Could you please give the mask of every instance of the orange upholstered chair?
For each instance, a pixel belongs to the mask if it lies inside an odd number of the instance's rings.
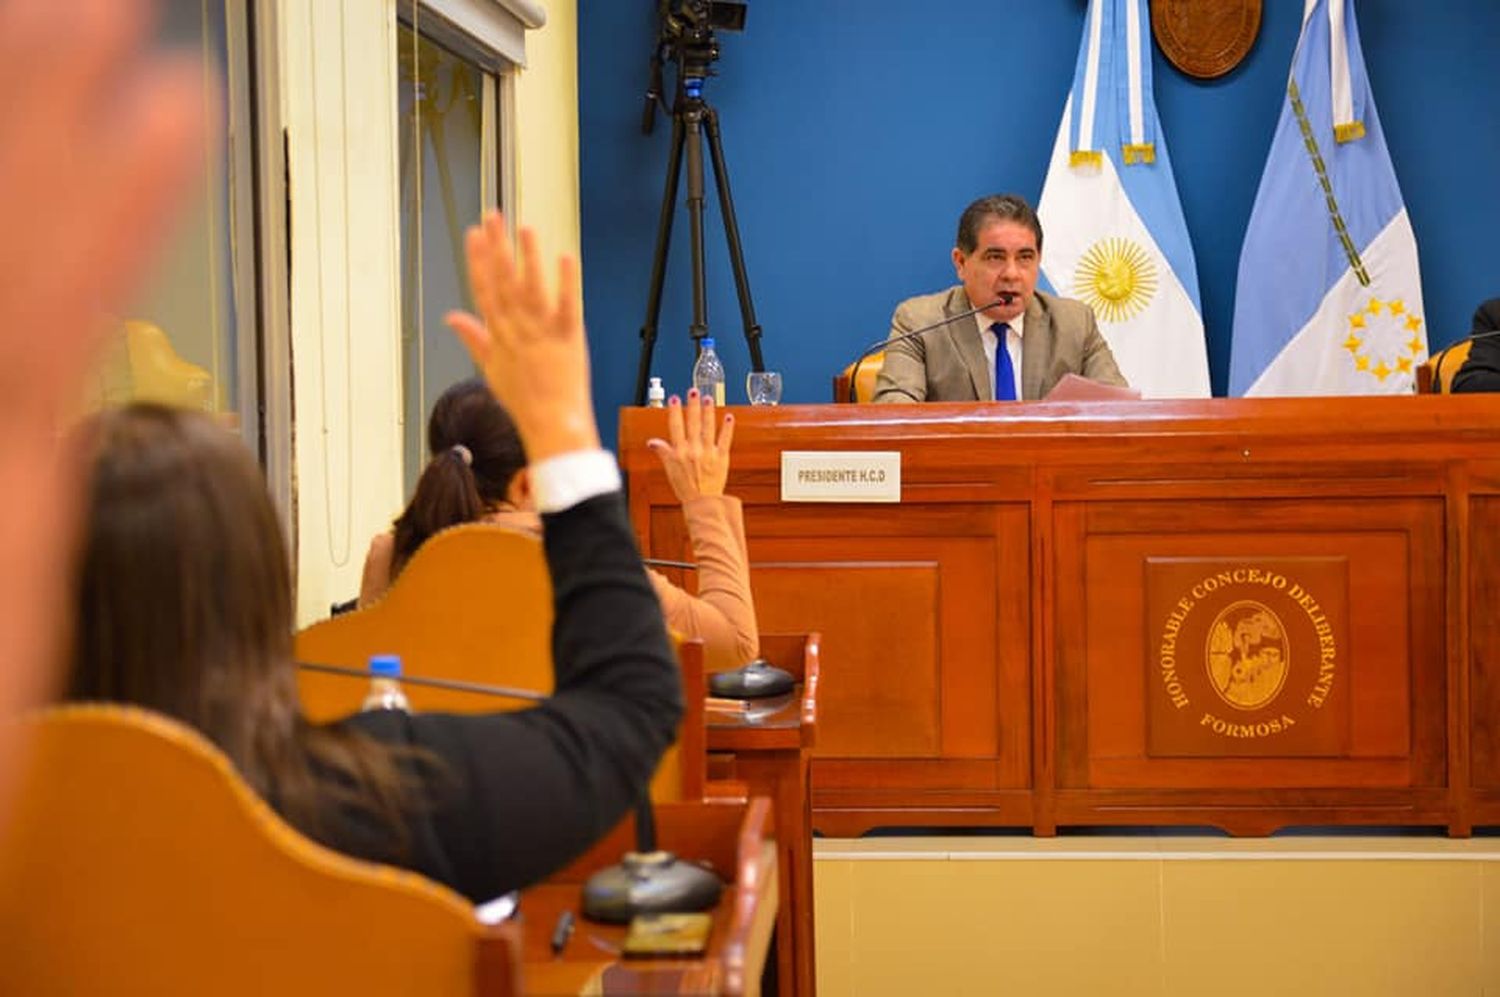
[[[156,713],[114,705],[78,704],[48,710],[29,721],[32,748],[10,823],[0,840],[0,994],[282,995],[343,993],[448,995],[519,993],[520,940],[517,926],[485,927],[464,897],[412,873],[350,859],[313,843],[281,820],[242,780],[226,757],[196,731]]]
[[[1453,379],[1468,357],[1472,344],[1472,339],[1464,339],[1445,350],[1441,350],[1431,356],[1418,367],[1416,373],[1416,385],[1417,393],[1451,393]]]
[[[856,401],[867,402],[874,398],[877,378],[883,367],[884,353],[880,352],[864,359],[859,365]],[[852,363],[833,378],[833,400],[838,403],[850,402],[849,387],[849,379],[854,367]]]
[[[314,624],[296,634],[295,651],[298,661],[365,669],[372,654],[400,654],[404,674],[512,687],[543,693],[552,692],[552,591],[541,540],[493,524],[471,523],[445,530],[424,543],[377,604]],[[705,701],[706,689],[701,640],[678,642],[687,711],[678,743],[667,753],[653,782],[652,796],[661,800],[702,798],[707,771]],[[358,711],[368,688],[352,678],[301,671],[298,678],[304,710],[315,722],[332,720]],[[404,689],[415,711],[482,712],[528,707],[528,701],[408,685]]]

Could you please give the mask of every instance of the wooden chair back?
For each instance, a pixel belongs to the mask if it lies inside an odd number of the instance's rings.
[[[540,539],[493,524],[471,523],[448,529],[429,539],[413,556],[387,592],[376,604],[314,624],[295,635],[295,655],[301,661],[365,668],[374,654],[399,654],[405,674],[506,685],[550,695],[553,685],[551,634],[553,615],[552,587]],[[368,688],[357,680],[302,671],[298,678],[304,710],[314,722],[326,722],[357,712]],[[415,711],[485,712],[528,705],[521,700],[496,701],[492,696],[411,686],[404,689]]]
[[[295,655],[301,661],[364,669],[374,654],[398,654],[406,675],[499,685],[550,694],[554,686],[552,653],[553,593],[541,540],[494,524],[474,523],[451,528],[429,539],[414,555],[383,598],[371,606],[316,623],[295,635]],[[704,667],[702,641],[677,641],[687,709],[678,742],[667,752],[652,782],[654,800],[701,800],[707,775]],[[315,722],[328,722],[358,711],[369,686],[358,679],[300,671],[299,687],[305,713]],[[409,683],[403,687],[414,710],[471,713],[524,708],[531,702],[477,693],[434,689]]]
[[[0,994],[434,994],[519,993],[520,940],[517,927],[484,928],[463,897],[416,874],[351,859],[317,845],[286,824],[245,784],[226,757],[196,731],[150,711],[105,704],[75,704],[47,711],[30,721],[31,749],[11,822],[0,840],[0,931],[6,954],[0,961]]]
[[[864,359],[859,365],[856,401],[867,402],[874,398],[877,378],[883,367],[884,353],[880,352]],[[852,363],[833,378],[833,402],[843,403],[850,401],[849,380],[854,365]]]

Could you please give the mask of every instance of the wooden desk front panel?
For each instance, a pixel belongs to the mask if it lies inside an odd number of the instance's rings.
[[[1409,497],[1386,500],[1234,500],[1058,504],[1056,513],[1059,742],[1058,785],[1065,789],[1287,789],[1440,786],[1444,776],[1442,499]],[[1276,652],[1259,689],[1231,677],[1260,659],[1232,645],[1210,647],[1217,625],[1223,637]]]
[[[822,631],[819,734],[813,762],[813,782],[818,791],[867,788],[975,791],[1024,787],[1029,783],[1029,538],[1025,505],[912,504],[842,508],[834,518],[824,509],[762,509],[752,495],[745,512],[759,625],[766,632]],[[679,512],[655,507],[649,517],[651,550],[660,557],[690,556]]]
[[[1468,530],[1471,580],[1467,611],[1471,642],[1470,677],[1470,785],[1478,791],[1479,810],[1475,815],[1478,823],[1500,823],[1500,495],[1475,496],[1469,507]]]

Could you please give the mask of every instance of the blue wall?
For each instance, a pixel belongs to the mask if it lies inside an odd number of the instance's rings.
[[[726,157],[768,367],[784,372],[786,403],[827,401],[830,377],[863,345],[883,336],[897,300],[953,283],[949,256],[957,215],[973,196],[1013,190],[1036,202],[1071,75],[1087,6],[1085,0],[975,0],[920,4],[904,0],[751,0],[746,32],[718,34],[723,56],[705,94],[721,113]],[[1421,252],[1425,305],[1433,348],[1465,334],[1478,301],[1500,294],[1500,262],[1489,242],[1500,227],[1500,9],[1495,0],[1358,0],[1357,15],[1375,97]],[[649,138],[638,130],[655,27],[655,0],[581,0],[579,14],[582,214],[585,303],[594,357],[595,396],[607,441],[613,439],[616,407],[631,401],[671,124],[661,117]],[[1209,83],[1192,80],[1172,67],[1153,44],[1156,95],[1198,261],[1214,391],[1224,394],[1239,248],[1280,107],[1303,7],[1299,0],[1265,0],[1261,32],[1247,59],[1230,75]],[[653,371],[675,392],[687,386],[692,358],[688,236],[681,189]],[[741,402],[748,359],[711,180],[706,228],[710,327],[727,362],[730,401]]]

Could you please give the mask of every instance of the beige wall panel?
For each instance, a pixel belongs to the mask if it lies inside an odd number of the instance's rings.
[[[356,596],[365,546],[400,501],[400,426],[395,111],[394,0],[285,0],[281,12],[284,93],[290,179],[292,338],[295,423],[298,619],[302,624],[326,615],[330,604]]]

